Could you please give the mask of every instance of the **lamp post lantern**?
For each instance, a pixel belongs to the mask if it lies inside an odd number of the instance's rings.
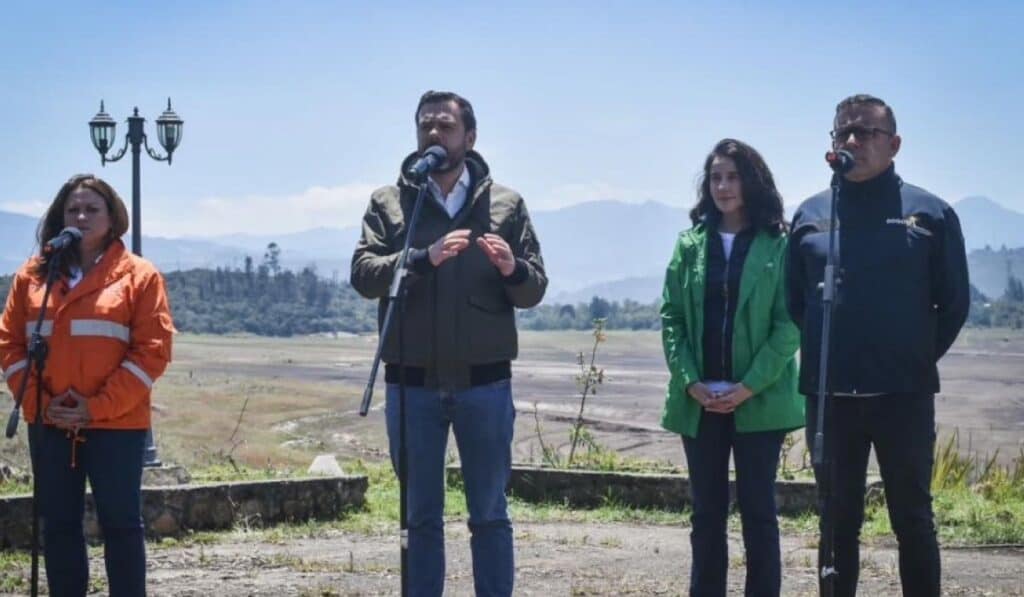
[[[180,143],[182,132],[183,122],[171,108],[171,101],[168,97],[167,108],[156,121],[158,140],[168,154],[166,156],[156,153],[149,147],[147,136],[144,131],[145,118],[141,117],[136,106],[132,116],[127,117],[128,129],[124,145],[114,156],[108,157],[107,153],[112,147],[115,137],[116,123],[105,111],[104,103],[101,99],[100,110],[89,123],[91,138],[94,146],[100,154],[102,165],[120,160],[131,146],[132,153],[132,252],[141,256],[141,239],[140,164],[141,148],[145,148],[150,157],[158,161],[167,161],[170,166],[174,151]]]
[[[116,122],[106,113],[103,100],[101,100],[100,110],[89,122],[91,141],[101,156],[101,165],[120,160],[126,153],[130,145],[132,153],[132,212],[131,217],[132,239],[132,252],[141,256],[141,201],[140,164],[141,150],[143,146],[151,158],[171,164],[173,153],[180,143],[184,121],[171,109],[171,101],[168,97],[167,108],[156,120],[158,141],[168,154],[161,155],[150,148],[144,129],[145,118],[139,115],[139,109],[135,107],[132,115],[127,118],[128,130],[125,139],[125,143],[118,152],[108,158],[107,153],[111,150],[115,140]],[[152,428],[147,433],[146,450],[144,464],[151,467],[160,465],[152,435]]]

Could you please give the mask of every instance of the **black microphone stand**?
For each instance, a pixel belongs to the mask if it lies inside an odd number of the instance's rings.
[[[23,401],[29,377],[33,374],[33,365],[36,377],[36,409],[34,423],[29,426],[30,442],[30,458],[32,462],[32,482],[33,486],[31,567],[30,594],[34,597],[38,596],[40,532],[40,516],[39,512],[40,490],[38,481],[42,447],[42,406],[43,373],[48,355],[48,345],[41,332],[53,284],[59,272],[62,253],[58,250],[51,255],[47,263],[48,268],[47,277],[41,309],[28,344],[28,361],[6,429],[6,438],[13,438],[17,430],[20,408]]]
[[[828,248],[822,286],[822,301],[823,305],[821,343],[818,375],[816,432],[814,439],[813,462],[819,481],[819,490],[822,504],[821,515],[821,534],[819,546],[819,594],[823,597],[833,597],[835,589],[835,579],[839,572],[835,567],[834,493],[835,475],[833,450],[826,450],[825,435],[826,407],[830,408],[833,397],[831,393],[830,358],[832,324],[837,288],[837,279],[835,274],[836,254],[835,247],[838,197],[843,177],[838,171],[833,174],[831,185],[831,200]]]
[[[398,356],[399,384],[399,433],[398,476],[400,488],[400,495],[401,595],[408,595],[408,536],[407,503],[408,464],[406,438],[406,398],[403,323],[405,317],[406,279],[409,274],[407,261],[411,243],[427,189],[426,179],[420,183],[411,219],[408,224],[403,248],[400,254],[389,291],[387,308],[381,328],[377,349],[359,412],[364,417],[368,414],[375,382],[384,347],[392,329],[393,316],[397,305],[399,316],[397,320],[397,330],[399,342]]]

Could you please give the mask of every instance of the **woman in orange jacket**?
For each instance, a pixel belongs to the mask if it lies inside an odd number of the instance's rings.
[[[40,512],[44,521],[45,565],[51,595],[85,595],[88,583],[88,565],[83,529],[85,480],[90,482],[104,539],[106,568],[111,595],[143,595],[145,591],[145,554],[141,506],[141,478],[145,436],[150,425],[151,387],[170,362],[173,326],[163,280],[153,264],[128,252],[119,238],[129,229],[126,205],[109,184],[93,175],[77,175],[63,184],[39,225],[40,254],[30,259],[15,276],[0,323],[0,366],[12,392],[17,392],[27,374],[22,412],[30,425],[29,438],[34,471],[40,493]],[[27,345],[41,310],[48,268],[54,256],[42,249],[67,226],[81,230],[81,240],[65,252],[48,303],[41,331],[50,348],[40,388],[35,369],[28,366]],[[41,425],[37,425],[37,408],[41,408]]]

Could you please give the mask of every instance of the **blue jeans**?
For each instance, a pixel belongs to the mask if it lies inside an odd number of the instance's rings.
[[[455,392],[414,387],[406,387],[406,426],[408,485],[408,568],[410,594],[439,597],[443,592],[445,573],[443,518],[445,495],[445,459],[449,428],[453,429],[460,457],[468,511],[475,590],[479,596],[507,596],[512,594],[514,575],[513,541],[505,494],[511,467],[511,446],[515,413],[508,379]],[[394,384],[387,384],[386,421],[393,467],[398,471],[399,429],[399,387]]]
[[[682,437],[687,460],[693,506],[691,535],[692,557],[690,592],[692,596],[725,596],[728,564],[727,523],[729,508],[729,456],[731,450],[735,462],[737,498],[741,517],[746,558],[745,596],[778,596],[781,588],[781,557],[775,493],[776,470],[785,431],[737,433],[733,416],[706,412],[702,413],[697,438]]]
[[[145,595],[145,551],[141,504],[141,479],[146,430],[85,430],[79,433],[86,440],[76,446],[77,467],[71,469],[72,443],[63,431],[51,426],[32,425],[29,434],[33,464],[39,484],[40,510],[43,526],[45,567],[50,594],[58,597],[86,595],[88,584],[88,560],[83,529],[85,482],[87,477],[91,486],[99,522],[103,530],[104,556],[110,596],[136,597]]]

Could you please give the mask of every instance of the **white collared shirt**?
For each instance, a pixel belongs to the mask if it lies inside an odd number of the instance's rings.
[[[720,230],[719,234],[722,240],[725,258],[728,261],[731,255],[731,253],[737,234],[733,233],[721,232]]]
[[[67,282],[69,289],[73,289],[81,282],[84,277],[83,269],[76,265],[70,267],[69,270],[70,275]],[[103,256],[101,252],[94,261],[94,265],[99,263]]]
[[[450,218],[454,218],[466,202],[470,185],[470,175],[464,163],[462,172],[450,193],[446,196],[432,177],[428,177],[428,186],[432,195],[442,208],[446,211]]]

